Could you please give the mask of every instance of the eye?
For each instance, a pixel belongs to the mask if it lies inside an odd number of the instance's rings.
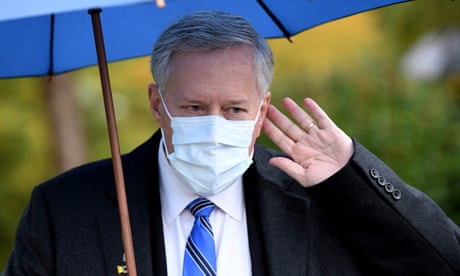
[[[197,105],[189,105],[187,108],[189,111],[196,112],[203,110],[203,108],[201,106]]]
[[[235,114],[243,112],[243,109],[239,107],[232,107],[228,110],[232,113],[236,113]]]
[[[248,112],[246,108],[241,106],[230,106],[226,108],[225,109],[224,116],[226,119],[233,120],[244,120],[249,119],[248,116]]]
[[[183,105],[182,108],[185,114],[184,115],[194,116],[201,115],[206,111],[206,107],[200,104],[185,104],[187,105]]]

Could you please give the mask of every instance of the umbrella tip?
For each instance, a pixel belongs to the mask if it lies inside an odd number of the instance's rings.
[[[156,4],[158,8],[164,8],[166,5],[164,0],[156,0]]]
[[[292,36],[288,36],[290,37],[287,37],[287,39],[290,43],[294,43],[294,38]]]

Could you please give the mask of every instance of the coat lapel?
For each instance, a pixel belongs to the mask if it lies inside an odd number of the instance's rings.
[[[308,207],[305,202],[301,202],[298,198],[285,195],[283,196],[281,191],[270,190],[262,200],[261,205],[263,209],[260,215],[261,223],[266,246],[267,262],[269,275],[306,275],[308,259],[308,238],[308,221],[306,211]],[[299,209],[303,205],[305,206]]]
[[[145,144],[141,146],[133,152],[123,158],[124,171],[131,226],[137,270],[137,275],[166,275],[166,268],[164,252],[161,215],[161,207],[159,195],[157,156],[157,145],[159,141],[158,135],[156,135]],[[109,196],[113,199],[114,210],[99,219],[99,225],[104,255],[105,257],[107,275],[116,275],[117,266],[123,264],[123,247],[121,237],[121,229],[114,185],[109,192]]]
[[[149,206],[143,203],[140,197],[136,203],[129,200],[129,209],[131,226],[137,270],[139,275],[152,275],[151,231],[151,219],[149,213]],[[124,252],[122,242],[120,220],[117,205],[114,210],[101,217],[98,222],[99,230],[102,242],[102,248],[105,258],[107,275],[117,275],[117,266],[124,265],[123,256]],[[116,200],[113,204],[116,205]]]
[[[250,245],[254,275],[307,275],[309,238],[309,225],[308,221],[309,203],[308,199],[288,191],[290,187],[300,191],[298,184],[293,182],[281,173],[277,172],[272,168],[268,171],[258,166],[253,166],[245,176],[245,194],[247,207],[248,225],[248,230],[250,238]],[[262,271],[255,266],[260,265],[265,266],[266,270]]]
[[[121,233],[118,212],[118,210],[114,210],[113,212],[110,212],[103,216],[98,220],[98,227],[100,238],[102,242],[102,250],[105,262],[105,269],[106,275],[116,275],[118,265],[124,265],[123,258],[123,249],[121,237]]]

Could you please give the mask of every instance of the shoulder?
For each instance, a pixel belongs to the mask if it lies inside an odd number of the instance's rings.
[[[101,160],[90,162],[71,169],[46,181],[38,186],[42,193],[48,197],[57,198],[64,198],[62,197],[72,198],[76,197],[86,199],[92,197],[96,197],[102,193],[110,192],[114,193],[115,185],[113,163],[111,158],[107,158]],[[132,178],[133,175],[144,174],[146,166],[150,166],[154,159],[156,142],[156,135],[130,152],[122,156],[123,172],[126,179]]]
[[[98,161],[92,162],[71,169],[51,178],[38,186],[43,193],[47,194],[51,194],[57,193],[61,195],[71,193],[76,193],[85,192],[86,189],[93,188],[96,190],[102,187],[104,183],[111,182],[113,179],[113,173],[111,159],[106,159]]]

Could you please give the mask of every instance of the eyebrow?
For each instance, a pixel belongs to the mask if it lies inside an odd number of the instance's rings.
[[[192,103],[201,104],[205,104],[207,101],[207,99],[203,100],[201,100],[189,97],[189,95],[185,95],[178,101],[181,102]],[[249,103],[249,99],[231,99],[229,100],[224,102],[224,104],[229,105],[227,104],[236,105],[242,105],[247,104]]]
[[[239,105],[246,104],[250,101],[246,99],[242,100],[231,100],[227,102],[233,105]]]

